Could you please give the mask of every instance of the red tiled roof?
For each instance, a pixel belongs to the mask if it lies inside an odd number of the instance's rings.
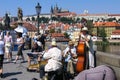
[[[49,29],[53,29],[57,27],[62,27],[62,30],[66,30],[65,31],[69,29],[70,26],[76,26],[77,28],[81,28],[82,26],[82,24],[72,24],[72,25],[65,23],[67,24],[61,23],[51,23],[53,24],[49,24],[48,27]],[[43,25],[42,24],[42,26],[43,26]]]
[[[23,26],[25,26],[28,30],[29,31],[37,31],[37,28],[33,25],[29,23],[25,22],[24,21]]]
[[[40,24],[42,30],[43,29],[47,26],[44,24]]]
[[[116,22],[96,22],[92,24],[96,27],[104,26],[107,27],[113,27],[120,26],[120,24]]]
[[[51,37],[64,37],[64,34],[60,33],[53,33],[52,32]]]
[[[76,16],[78,14],[71,12],[67,12],[65,13],[57,13],[54,15],[59,16]]]
[[[36,29],[35,25],[30,24],[32,23],[27,22],[23,22],[23,26],[26,28],[27,28],[28,31],[37,31],[37,27]],[[13,28],[16,28],[18,24],[17,22],[12,22],[11,25],[14,25]]]
[[[60,42],[63,41],[61,42],[65,41],[69,41],[71,39],[65,38],[65,37],[63,33],[52,33],[51,36],[53,38],[55,38],[57,42]]]
[[[120,35],[120,30],[114,30],[112,33],[112,34],[119,35]]]
[[[63,28],[63,30],[68,30],[70,26],[71,25],[65,24]]]

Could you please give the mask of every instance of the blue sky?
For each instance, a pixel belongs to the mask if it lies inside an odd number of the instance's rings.
[[[35,6],[36,6],[38,2],[39,2],[42,7],[41,12],[42,13],[49,13],[50,11],[51,6],[55,6],[56,4],[60,7],[64,9],[68,10],[72,12],[74,12],[78,14],[84,13],[83,12],[84,10],[88,10],[89,12],[89,13],[93,14],[100,13],[108,13],[119,14],[120,12],[120,0],[0,0],[0,17],[3,17],[4,16],[6,12],[10,12],[11,16],[17,16],[17,8],[20,7],[21,7],[23,11],[23,15],[26,16],[24,15],[29,15],[36,14]]]

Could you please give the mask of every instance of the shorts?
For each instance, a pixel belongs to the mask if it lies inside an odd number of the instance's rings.
[[[12,51],[12,47],[10,46],[5,46],[5,52],[7,53],[11,53]]]
[[[18,46],[18,50],[17,54],[18,56],[22,56],[23,54],[22,49],[23,51],[23,46]]]

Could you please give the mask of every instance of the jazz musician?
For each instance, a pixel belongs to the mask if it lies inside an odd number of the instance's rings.
[[[46,51],[45,52],[43,56],[44,61],[45,60],[49,60],[47,62],[47,64],[40,66],[40,78],[43,79],[45,75],[46,71],[48,73],[49,79],[47,80],[51,79],[51,75],[52,77],[51,73],[49,76],[49,73],[59,71],[62,67],[62,53],[61,49],[59,49],[56,43],[56,41],[52,41],[51,44],[51,48],[50,48]],[[57,77],[53,80],[63,80],[61,78],[63,77],[58,76],[60,77]]]
[[[74,77],[75,71],[75,65],[77,60],[76,57],[77,59],[76,49],[74,45],[74,42],[73,41],[69,41],[68,45],[63,52],[64,54],[63,53],[64,63],[65,63],[64,68],[67,72],[67,77],[68,75],[67,79],[72,78]]]
[[[88,50],[85,52],[87,53],[86,56],[86,69],[95,67],[94,62],[94,56],[93,43],[91,37],[92,36],[88,34],[88,28],[87,27],[83,27],[81,30],[80,37],[79,41],[84,41],[86,45],[85,49],[86,48],[88,48],[84,50]]]

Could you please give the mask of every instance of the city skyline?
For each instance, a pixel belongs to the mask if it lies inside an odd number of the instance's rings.
[[[59,7],[63,9],[68,10],[71,12],[74,12],[78,14],[82,14],[84,11],[85,10],[89,11],[87,12],[91,14],[104,13],[115,14],[119,14],[120,12],[119,6],[120,0],[114,0],[116,1],[110,0],[109,1],[103,0],[81,0],[83,1],[77,0],[69,0],[71,1],[67,0],[3,0],[3,1],[1,0],[0,7],[0,17],[6,16],[5,15],[6,12],[10,13],[11,16],[17,16],[17,11],[18,7],[22,8],[24,17],[26,15],[31,15],[36,14],[35,6],[36,6],[38,2],[39,2],[42,7],[41,12],[41,14],[46,13],[50,13],[51,6],[53,6],[53,7],[57,5]]]

